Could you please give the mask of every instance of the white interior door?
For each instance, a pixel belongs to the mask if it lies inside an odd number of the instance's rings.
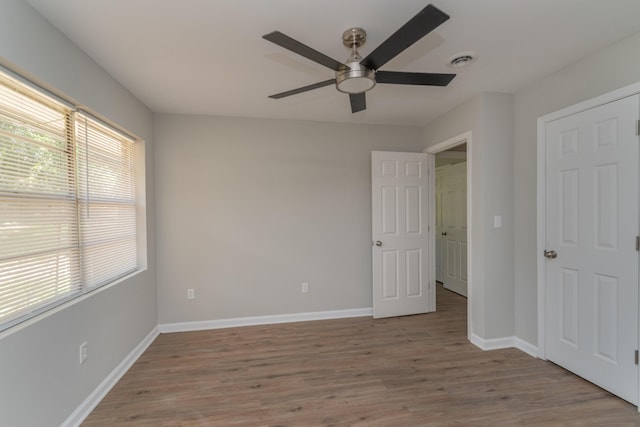
[[[442,224],[440,228],[441,252],[441,281],[446,288],[467,297],[467,232],[466,161],[452,165],[444,166],[439,177],[441,195],[440,199]]]
[[[415,314],[429,312],[430,302],[435,296],[435,288],[429,287],[428,228],[428,155],[423,153],[372,152],[372,214],[373,266],[373,314],[375,318]]]
[[[635,133],[636,121],[640,116],[639,99],[636,95],[581,112],[546,124],[546,266],[545,337],[547,358],[634,404],[638,404],[638,367],[633,359],[638,348],[638,253],[636,248],[638,229],[638,137]]]

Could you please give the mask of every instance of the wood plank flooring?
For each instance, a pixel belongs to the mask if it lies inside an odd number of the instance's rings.
[[[307,322],[160,335],[85,421],[84,426],[459,426],[640,426],[640,415],[635,407],[551,363],[533,358],[515,349],[482,352],[466,340],[466,299],[438,287],[438,311],[432,314],[377,320],[362,318]]]

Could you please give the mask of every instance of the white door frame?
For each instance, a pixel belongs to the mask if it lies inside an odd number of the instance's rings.
[[[429,282],[435,284],[435,169],[435,155],[458,145],[465,143],[467,144],[467,152],[466,156],[467,174],[466,182],[467,188],[467,269],[468,276],[467,287],[467,337],[469,340],[473,336],[472,323],[472,317],[473,277],[472,260],[474,249],[472,238],[472,219],[473,211],[472,196],[473,192],[472,187],[472,162],[473,156],[472,131],[466,132],[431,146],[424,150],[429,156],[429,199],[429,228],[431,231],[429,234],[429,251],[430,275]],[[432,301],[432,311],[436,310],[435,287]]]
[[[552,113],[539,117],[537,121],[537,257],[537,290],[538,342],[538,357],[546,361],[546,342],[545,329],[546,309],[545,305],[546,265],[543,253],[546,241],[546,178],[546,124],[552,121],[588,110],[595,107],[640,93],[640,83],[635,83],[583,102],[568,107]]]

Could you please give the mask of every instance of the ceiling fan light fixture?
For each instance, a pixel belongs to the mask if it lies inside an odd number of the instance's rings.
[[[371,89],[376,85],[375,76],[375,71],[367,69],[357,64],[360,68],[336,72],[336,86],[339,91],[344,93],[353,94],[365,92]]]
[[[371,89],[376,85],[375,80],[368,77],[348,77],[341,81],[336,81],[337,89],[341,92],[349,94],[353,94],[362,93],[367,91]]]

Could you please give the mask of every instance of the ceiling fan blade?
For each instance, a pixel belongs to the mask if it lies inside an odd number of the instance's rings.
[[[294,39],[278,31],[275,31],[263,36],[263,38],[286,49],[331,69],[335,71],[347,68],[345,65],[313,49]]]
[[[369,68],[376,70],[447,20],[449,16],[432,5],[429,4],[422,10],[362,60],[361,64]]]
[[[389,71],[379,71],[375,73],[376,82],[379,83],[412,85],[447,86],[456,75],[457,74],[425,73],[399,72]]]
[[[365,91],[361,93],[349,94],[350,101],[352,113],[356,113],[360,111],[366,110],[366,98]]]
[[[291,90],[284,92],[268,96],[269,98],[278,99],[297,94],[319,88],[327,86],[335,83],[335,79],[332,79],[320,82],[310,85]]]

